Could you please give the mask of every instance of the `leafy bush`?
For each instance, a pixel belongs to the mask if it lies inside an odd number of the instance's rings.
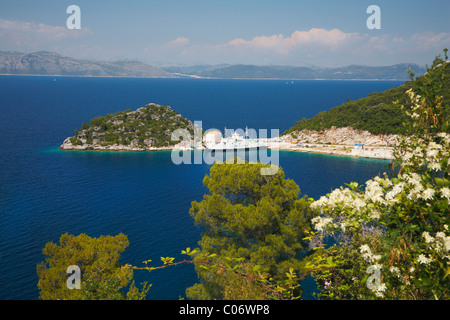
[[[323,296],[330,298],[342,297],[342,288],[348,289],[344,296],[356,299],[450,299],[450,282],[448,277],[450,273],[450,161],[450,134],[446,132],[449,128],[448,105],[444,105],[443,89],[447,82],[448,68],[446,53],[445,60],[438,56],[426,75],[422,79],[422,86],[407,90],[406,94],[410,100],[410,107],[405,108],[405,115],[410,117],[409,125],[412,129],[396,148],[391,177],[387,174],[369,179],[363,187],[354,182],[335,190],[311,204],[311,208],[321,215],[312,219],[317,232],[310,238],[321,250],[317,250],[318,261],[331,257],[336,260],[335,274],[326,271],[317,271],[316,276],[321,286]],[[339,246],[325,249],[320,238],[330,234],[339,235]],[[344,251],[364,262],[348,264],[349,256],[343,255]],[[365,285],[354,286],[354,279],[360,282],[366,279]],[[344,277],[346,273],[351,274],[352,278]]]
[[[189,213],[203,230],[199,253],[194,257],[194,261],[208,259],[215,263],[229,265],[228,270],[242,269],[247,276],[258,270],[277,281],[285,280],[287,273],[299,270],[301,253],[305,251],[304,231],[310,228],[309,222],[311,217],[308,198],[304,197],[299,199],[300,189],[294,181],[285,178],[283,170],[279,169],[275,175],[271,176],[260,175],[261,170],[265,165],[258,163],[233,164],[217,163],[212,166],[209,176],[204,177],[204,185],[210,190],[201,202],[193,202]],[[247,277],[238,277],[232,272],[227,273],[217,269],[206,269],[200,266],[196,268],[201,282],[187,291],[189,297],[196,299],[222,299],[226,296],[236,296],[237,292],[246,296],[253,290],[261,296],[261,288],[255,283],[249,283]],[[297,287],[295,296],[302,290]]]

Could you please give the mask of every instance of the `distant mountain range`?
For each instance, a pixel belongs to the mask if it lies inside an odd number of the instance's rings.
[[[320,68],[288,66],[267,66],[245,65],[223,65],[211,66],[203,65],[183,67],[163,67],[162,69],[168,72],[187,75],[210,78],[219,78],[282,79],[286,79],[291,80],[300,79],[357,80],[357,79],[364,80],[374,79],[385,80],[409,80],[408,68],[410,68],[418,76],[422,75],[426,72],[426,68],[415,64],[408,64],[404,63],[390,66],[378,66],[378,67],[358,65],[352,65],[344,67],[332,68]]]
[[[174,75],[153,66],[134,60],[127,60],[110,62],[106,61],[81,60],[68,57],[56,53],[44,51],[28,54],[16,52],[0,52],[0,74],[29,75],[54,75],[77,76],[100,76],[123,77],[174,78]]]
[[[105,61],[81,60],[46,51],[31,53],[24,53],[8,51],[0,51],[0,74],[29,75],[50,75],[83,76],[135,77],[154,78],[177,78],[181,77],[214,78],[284,79],[293,80],[299,79],[362,80],[374,79],[385,80],[409,80],[408,67],[418,76],[422,75],[426,72],[426,68],[415,64],[398,64],[390,66],[377,66],[379,67],[357,65],[335,68],[301,67],[291,66],[274,66],[234,65],[225,64],[217,65],[200,65],[181,67],[166,67],[158,68],[136,60]]]

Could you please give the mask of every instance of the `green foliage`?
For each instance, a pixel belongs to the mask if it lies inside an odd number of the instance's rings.
[[[358,300],[373,299],[373,293],[368,288],[366,283],[369,276],[367,272],[367,263],[362,257],[356,245],[354,244],[345,245],[341,243],[322,251],[322,250],[309,257],[305,265],[306,269],[316,269],[312,274],[320,291],[317,295],[318,299]]]
[[[442,94],[447,82],[448,68],[446,49],[445,60],[438,55],[421,82],[422,86],[415,89],[408,89],[406,93],[410,101],[408,107],[404,107],[405,115],[411,119],[407,123],[412,129],[395,148],[394,170],[390,178],[386,173],[383,178],[378,176],[367,181],[365,187],[353,182],[335,190],[311,204],[311,208],[321,215],[312,219],[319,236],[338,233],[343,241],[340,246],[318,251],[319,260],[330,256],[339,258],[340,262],[332,273],[317,272],[317,279],[323,290],[322,296],[332,299],[342,298],[387,299],[450,299],[449,264],[450,254],[450,174],[449,170],[450,146],[450,134],[445,132],[449,128],[448,107]],[[364,268],[372,267],[380,272],[378,280],[370,282],[375,278],[364,276]]]
[[[286,274],[290,269],[299,270],[299,258],[304,249],[303,232],[308,229],[311,216],[307,197],[299,198],[300,190],[293,180],[285,179],[282,169],[278,170],[277,174],[269,176],[261,175],[260,169],[267,166],[260,163],[231,164],[217,163],[212,166],[209,176],[204,177],[204,184],[209,190],[201,202],[192,202],[190,213],[196,223],[203,228],[202,239],[199,243],[201,248],[199,254],[194,256],[194,261],[202,260],[208,257],[212,262],[227,266],[232,271],[234,266],[230,262],[237,262],[229,259],[242,259],[250,269],[256,266],[276,282],[285,279]],[[196,292],[195,298],[200,298],[198,292],[204,293],[203,298],[222,299],[226,293],[228,274],[212,270],[196,267],[201,283],[187,291],[188,296]]]
[[[129,284],[133,277],[133,271],[124,267],[119,263],[120,255],[129,244],[127,237],[122,234],[115,236],[101,236],[97,238],[92,238],[84,234],[73,236],[66,233],[60,237],[60,245],[50,242],[46,244],[43,253],[47,259],[37,265],[37,273],[39,278],[38,287],[40,291],[40,298],[46,300],[121,299],[144,299],[149,288],[145,283],[141,292],[135,287],[134,282],[130,285],[127,294],[123,291]],[[69,276],[66,272],[67,268],[72,265],[77,265],[81,270],[81,289],[68,289],[66,283]]]
[[[90,126],[93,127],[104,127],[102,126],[106,125],[107,118],[106,118],[103,116],[99,116],[90,120]]]
[[[238,300],[242,299],[249,300],[284,299],[297,299],[301,297],[295,294],[301,292],[299,282],[305,275],[298,278],[292,267],[285,274],[284,279],[274,282],[274,278],[268,278],[268,274],[261,271],[262,266],[258,265],[253,266],[242,258],[225,257],[223,264],[212,261],[218,256],[215,253],[205,256],[197,249],[192,250],[188,248],[184,250],[180,253],[188,256],[192,258],[175,262],[175,257],[161,257],[162,265],[154,267],[148,265],[152,260],[144,260],[145,267],[139,267],[126,264],[125,268],[136,270],[143,270],[152,271],[182,264],[195,264],[199,269],[209,272],[214,275],[216,283],[223,287],[223,299],[230,300]],[[207,290],[205,284],[196,284],[186,289],[187,295],[194,300],[212,299],[211,290]],[[198,260],[201,255],[205,260]],[[191,260],[194,256],[197,259]]]
[[[83,122],[81,126],[82,131],[83,130],[85,130],[89,129],[90,125],[85,122]]]
[[[75,137],[71,137],[70,140],[73,146],[74,145],[82,145],[82,141],[81,140],[76,137],[78,136],[73,136]]]
[[[90,125],[85,122],[82,123],[81,129],[75,131],[75,136],[70,139],[73,145],[94,144],[103,146],[118,145],[122,145],[138,147],[144,149],[150,146],[157,147],[164,147],[176,144],[178,141],[172,141],[171,134],[175,129],[186,129],[193,135],[193,124],[187,119],[183,117],[169,107],[154,104],[150,104],[135,111],[127,110],[96,117],[90,120]]]
[[[374,92],[368,95],[367,97],[352,101],[348,101],[327,111],[320,112],[312,118],[308,119],[304,118],[298,121],[289,129],[284,134],[305,129],[316,130],[320,131],[332,127],[352,127],[356,129],[366,130],[374,134],[408,134],[409,128],[402,125],[406,122],[409,122],[409,118],[402,110],[401,105],[405,105],[409,102],[409,98],[405,91],[411,89],[415,91],[421,88],[427,89],[429,85],[436,85],[437,82],[430,78],[428,74],[398,86],[382,92]],[[449,96],[450,88],[449,68],[435,68],[440,70],[438,77],[448,76],[443,81],[439,81],[440,89],[440,94],[443,98],[442,105],[449,104],[450,100]],[[450,115],[450,110],[442,110],[443,116],[448,118]],[[449,132],[447,127],[444,132]]]
[[[114,277],[108,278],[101,282],[95,281],[88,277],[83,280],[83,286],[82,295],[79,300],[145,300],[146,294],[151,287],[145,282],[141,291],[136,287],[134,280],[130,285],[127,293],[125,294],[122,290],[122,281],[120,277]]]
[[[450,126],[449,120],[450,116],[450,90],[449,86],[450,76],[450,68],[448,65],[447,49],[444,49],[444,58],[439,54],[433,62],[432,66],[427,68],[427,73],[420,78],[420,85],[413,89],[408,90],[407,93],[412,103],[411,110],[405,110],[404,105],[402,108],[408,120],[406,124],[409,129],[409,134],[418,136],[427,135],[431,135],[443,132],[449,132]],[[410,73],[412,81],[415,74]],[[415,95],[414,100],[412,96]]]

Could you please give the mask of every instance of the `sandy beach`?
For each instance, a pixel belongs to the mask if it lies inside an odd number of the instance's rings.
[[[308,152],[325,154],[343,156],[361,157],[368,158],[386,159],[390,160],[393,159],[392,154],[393,148],[391,147],[368,146],[364,145],[361,146],[357,145],[343,145],[321,144],[309,144],[286,142],[276,142],[270,145],[270,149],[275,149],[287,151],[300,152]]]

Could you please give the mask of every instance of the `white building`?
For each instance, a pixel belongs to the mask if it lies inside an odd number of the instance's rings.
[[[222,139],[222,134],[219,130],[213,129],[209,131],[205,134],[205,144],[208,146],[215,145],[219,143]]]

